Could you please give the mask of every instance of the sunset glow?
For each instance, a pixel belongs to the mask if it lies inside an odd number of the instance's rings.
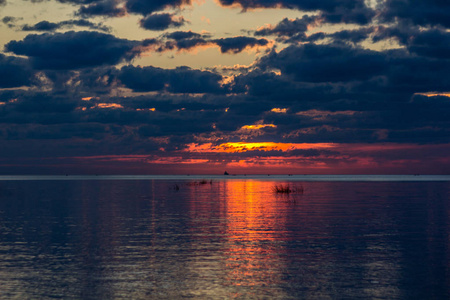
[[[189,144],[186,151],[191,152],[213,152],[219,153],[223,152],[228,153],[237,153],[251,151],[290,151],[300,149],[318,149],[331,148],[335,145],[326,143],[314,144],[302,143],[298,144],[282,143],[267,142],[255,143],[248,143],[242,142],[230,143],[232,142],[218,145],[214,145],[210,143],[204,144]]]
[[[123,106],[119,104],[115,103],[99,103],[94,106],[97,108],[112,108],[114,109],[123,108]]]
[[[0,0],[0,235],[0,299],[18,299],[450,299],[450,13],[450,0]]]
[[[271,109],[271,112],[280,113],[287,113],[287,110],[289,109],[285,108],[275,108]]]
[[[277,126],[273,124],[260,124],[258,125],[246,125],[242,127],[241,128],[241,129],[246,130],[258,130],[264,128],[270,127],[272,128],[276,128]]]
[[[0,120],[1,126],[0,169],[5,174],[26,172],[59,173],[81,172],[96,173],[126,172],[151,173],[184,173],[216,172],[226,167],[235,172],[270,173],[289,168],[289,173],[315,172],[398,173],[448,173],[448,145],[450,141],[449,71],[450,8],[445,1],[405,0],[370,1],[358,0],[303,1],[268,0],[50,0],[46,1],[0,0]],[[92,164],[79,166],[74,163],[81,156]],[[112,167],[102,160],[94,162],[94,157],[124,158],[108,160]]]
[[[400,171],[405,172],[411,168],[420,168],[427,171],[428,168],[445,170],[445,166],[450,163],[450,158],[433,157],[429,154],[443,147],[438,145],[391,144],[377,145],[355,144],[316,144],[302,143],[294,144],[265,142],[267,143],[227,143],[216,145],[211,143],[199,144],[191,144],[186,148],[173,153],[165,151],[164,146],[155,154],[149,155],[112,155],[68,157],[59,157],[54,163],[75,166],[83,169],[93,167],[136,172],[140,170],[158,170],[163,167],[171,171],[173,167],[179,167],[182,174],[222,174],[224,169],[237,174],[281,174],[298,173],[325,174],[356,173],[369,170],[376,170],[375,174],[396,172]],[[417,155],[428,155],[429,159],[425,162],[416,159]],[[41,163],[49,163],[51,159],[42,159]],[[445,144],[446,150],[450,151],[450,144]],[[165,145],[168,141],[160,140],[161,145]]]
[[[444,97],[450,97],[450,93],[449,92],[443,93],[436,93],[430,92],[428,93],[418,93],[418,95],[420,95],[428,97],[435,97],[439,96]]]

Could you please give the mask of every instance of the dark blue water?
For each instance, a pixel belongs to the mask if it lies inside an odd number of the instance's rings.
[[[320,299],[450,299],[450,181],[292,181],[244,179],[201,181],[197,178],[176,177],[148,180],[0,180],[0,297],[21,299],[54,298],[113,299],[189,298]],[[303,187],[304,193],[278,194],[272,190],[276,184],[288,184],[293,188]]]

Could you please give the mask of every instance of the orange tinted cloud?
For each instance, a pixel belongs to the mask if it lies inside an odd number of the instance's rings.
[[[450,97],[450,92],[444,92],[440,93],[432,92],[428,92],[426,93],[417,93],[414,95],[419,95],[429,97],[438,97],[436,96],[445,97]]]
[[[257,124],[255,125],[245,125],[241,127],[241,129],[248,130],[257,130],[268,127],[274,128],[278,127],[276,125],[272,124]]]
[[[121,104],[113,103],[99,103],[94,107],[99,108],[111,108],[115,109],[120,108],[124,108]]]
[[[230,142],[218,145],[214,145],[211,143],[202,144],[192,143],[187,145],[187,149],[185,151],[189,152],[208,153],[206,152],[215,153],[235,153],[251,151],[289,151],[303,149],[320,149],[331,148],[335,145],[331,143],[286,143],[264,142],[257,143],[235,142]]]
[[[325,111],[313,109],[312,110],[297,112],[296,115],[307,116],[305,117],[310,117],[316,120],[325,120],[328,118],[326,117],[342,115],[349,116],[353,115],[357,112],[353,111],[334,111],[336,112],[329,111]]]
[[[278,113],[287,113],[287,110],[289,109],[285,108],[275,108],[271,109],[271,112]]]
[[[156,108],[150,108],[142,109],[138,108],[138,109],[135,110],[138,111],[156,111]]]

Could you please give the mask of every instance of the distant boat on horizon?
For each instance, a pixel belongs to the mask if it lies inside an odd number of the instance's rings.
[[[226,171],[225,170],[224,175],[228,175],[230,174]]]

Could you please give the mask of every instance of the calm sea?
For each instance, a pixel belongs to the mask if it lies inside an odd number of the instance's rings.
[[[0,176],[0,298],[11,299],[177,299],[181,298],[214,299],[450,299],[450,176],[267,176]],[[274,193],[275,185],[288,186],[297,193]]]

